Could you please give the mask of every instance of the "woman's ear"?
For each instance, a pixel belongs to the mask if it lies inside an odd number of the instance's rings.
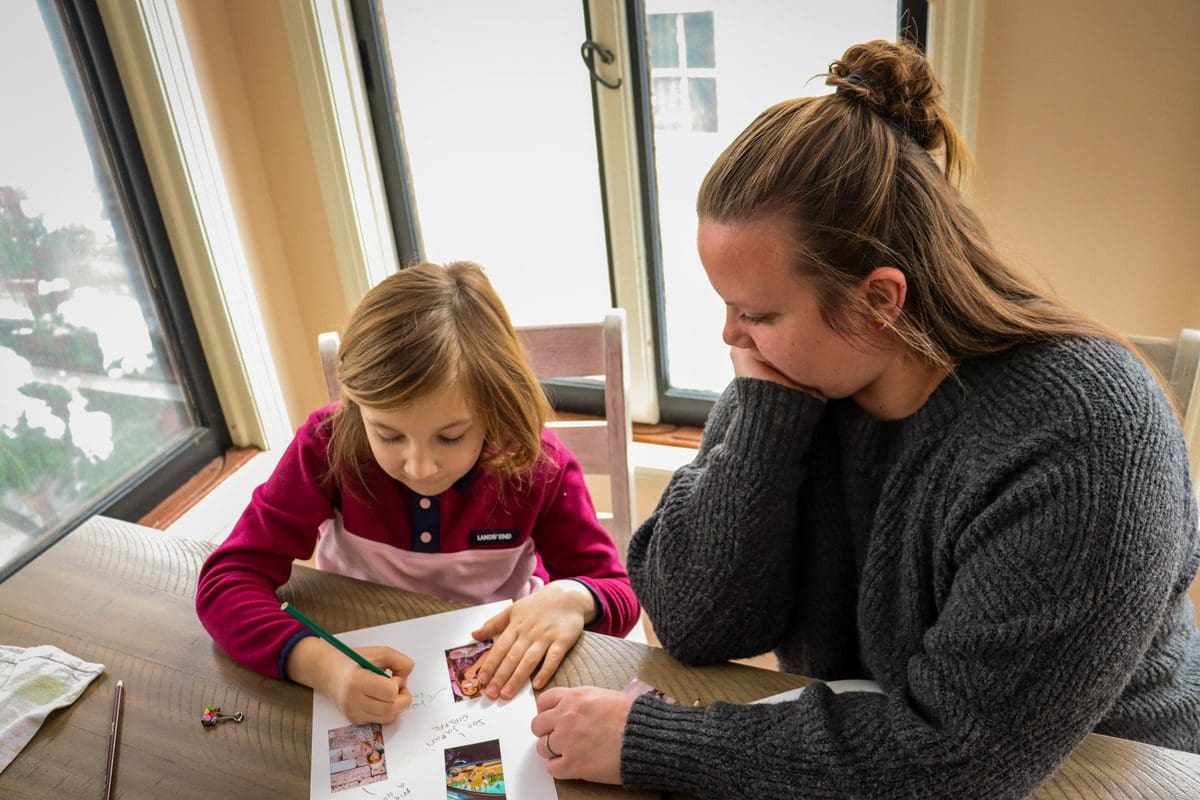
[[[902,271],[894,267],[881,266],[875,268],[861,280],[858,289],[862,299],[873,315],[873,323],[879,328],[892,326],[904,307],[907,289],[907,279]]]

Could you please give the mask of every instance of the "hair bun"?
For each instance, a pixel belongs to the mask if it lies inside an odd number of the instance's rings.
[[[954,134],[947,135],[948,118],[938,102],[943,92],[927,59],[915,46],[905,41],[897,42],[876,40],[849,47],[840,59],[830,63],[826,84],[836,88],[838,94],[851,97],[869,106],[872,110],[903,128],[925,150],[932,150],[945,144]]]

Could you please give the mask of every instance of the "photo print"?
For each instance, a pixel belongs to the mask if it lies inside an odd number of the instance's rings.
[[[445,654],[451,688],[456,702],[479,697],[485,688],[475,675],[481,665],[483,658],[493,645],[491,639],[481,642],[474,642],[446,650]]]
[[[373,723],[365,725],[349,725],[328,731],[331,792],[336,792],[385,780],[387,775],[382,729],[380,724]]]
[[[482,742],[446,749],[444,753],[446,776],[447,800],[498,800],[506,797],[505,784],[499,739],[494,739]]]

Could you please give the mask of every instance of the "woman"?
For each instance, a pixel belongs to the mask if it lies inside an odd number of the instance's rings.
[[[863,678],[877,681],[883,693],[835,694],[817,682],[790,703],[692,708],[592,688],[546,691],[532,725],[552,775],[713,797],[1026,797],[1092,731],[1200,752],[1200,636],[1185,592],[1200,562],[1196,507],[1181,430],[1161,387],[1117,335],[1042,294],[1003,263],[952,182],[967,155],[938,99],[940,88],[921,54],[908,45],[878,41],[852,47],[829,69],[833,95],[787,101],[765,111],[717,159],[700,189],[698,248],[709,281],[728,307],[724,331],[737,376],[712,410],[696,460],[676,474],[653,515],[638,531],[628,553],[632,582],[666,649],[683,663],[702,664],[775,651],[781,668],[825,680]]]

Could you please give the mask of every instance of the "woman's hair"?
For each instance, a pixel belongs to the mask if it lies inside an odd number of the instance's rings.
[[[907,276],[907,296],[892,326],[898,336],[927,363],[949,369],[964,359],[1000,352],[1020,343],[1072,335],[1096,336],[1129,345],[1118,335],[1038,290],[1001,260],[978,218],[962,199],[955,183],[967,167],[968,151],[939,100],[943,91],[924,56],[910,43],[878,40],[850,47],[824,76],[834,94],[783,101],[763,111],[717,158],[700,187],[696,209],[701,218],[721,223],[746,222],[771,217],[784,220],[796,250],[796,268],[814,282],[826,324],[848,335],[882,298],[864,298],[853,289],[877,266],[894,266]]]
[[[549,412],[545,394],[531,370],[505,308],[481,268],[467,261],[444,265],[424,263],[401,270],[380,282],[363,297],[341,336],[337,376],[343,398],[331,416],[330,477],[341,484],[352,474],[362,484],[362,465],[372,460],[360,407],[389,410],[401,407],[454,384],[462,388],[475,421],[483,426],[485,437],[480,463],[507,481],[519,481],[542,459],[541,433]]]

